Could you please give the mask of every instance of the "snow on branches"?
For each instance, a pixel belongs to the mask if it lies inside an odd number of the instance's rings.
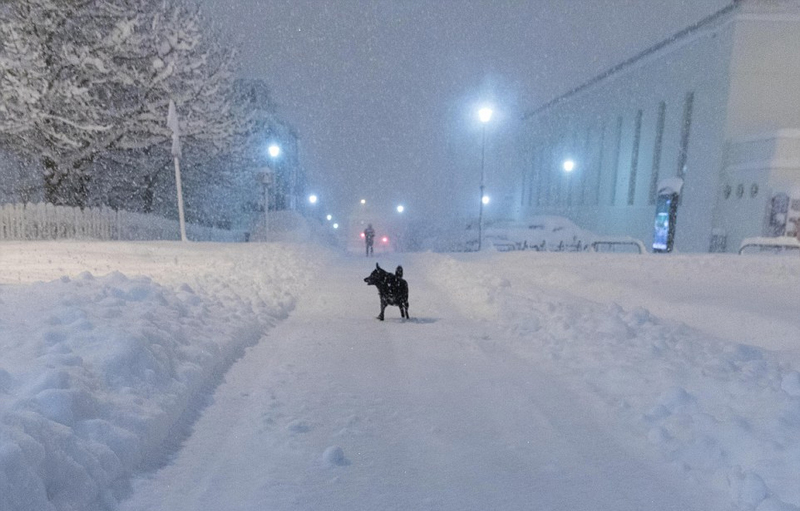
[[[18,0],[5,7],[0,22],[0,138],[18,152],[41,162],[44,171],[46,198],[56,204],[85,205],[89,175],[105,167],[91,164],[113,151],[147,151],[168,143],[171,133],[165,123],[169,101],[174,100],[181,117],[181,135],[202,144],[212,154],[226,148],[238,132],[245,131],[250,120],[231,114],[234,51],[222,45],[191,0]]]

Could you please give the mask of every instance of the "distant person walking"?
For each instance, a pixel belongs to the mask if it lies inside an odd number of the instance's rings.
[[[368,257],[373,254],[373,246],[374,242],[375,232],[371,224],[368,224],[367,228],[363,232],[365,240],[366,246],[366,256]]]

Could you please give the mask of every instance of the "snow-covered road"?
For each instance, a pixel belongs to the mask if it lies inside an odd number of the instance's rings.
[[[402,262],[411,290],[411,321],[401,322],[397,308],[387,310],[387,322],[377,322],[378,293],[361,280],[372,270],[372,260],[345,257],[313,244],[254,244],[41,242],[2,244],[0,262],[0,511],[144,510],[519,509],[617,511],[623,509],[701,509],[713,511],[800,511],[800,317],[792,311],[800,299],[800,266],[797,259],[719,255],[634,256],[607,254],[480,253],[380,255],[381,264],[390,270]]]
[[[411,321],[401,322],[397,308],[388,308],[386,323],[373,319],[378,309],[377,292],[361,281],[371,269],[363,259],[337,259],[304,294],[295,310],[231,368],[183,446],[164,468],[135,481],[132,498],[122,504],[123,511],[224,509],[229,510],[504,510],[719,510],[731,508],[727,497],[705,492],[644,451],[619,442],[618,417],[602,415],[586,392],[511,349],[516,344],[505,327],[461,313],[455,297],[428,278],[425,259],[409,257],[404,263],[411,290]]]

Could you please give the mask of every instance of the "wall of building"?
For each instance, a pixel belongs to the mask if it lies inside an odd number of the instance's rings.
[[[790,128],[800,128],[800,2],[745,2],[741,13],[736,17],[733,48],[730,70],[729,118],[726,127],[726,138],[735,139]]]
[[[675,247],[680,251],[708,251],[716,196],[721,171],[727,120],[729,63],[733,44],[733,17],[727,14],[710,21],[576,93],[528,117],[527,156],[529,163],[522,200],[526,214],[555,214],[569,217],[581,226],[602,234],[633,236],[651,244],[655,210],[653,187],[662,178],[684,175],[685,185],[677,220]],[[687,102],[691,96],[691,119],[684,160],[682,153]],[[561,161],[568,156],[576,161],[576,170],[568,176],[561,170]],[[663,131],[659,127],[663,107]]]
[[[800,80],[800,3],[775,0],[767,2],[745,2],[735,21],[730,74],[730,88],[726,134],[728,141],[724,169],[718,187],[715,223],[728,237],[728,250],[735,250],[743,238],[773,235],[769,220],[772,197],[776,194],[790,194],[800,186]]]
[[[727,237],[728,251],[735,251],[744,238],[776,235],[769,226],[772,197],[776,194],[784,194],[795,197],[800,187],[800,130],[781,130],[774,132],[735,140],[728,143],[725,160],[725,169],[718,195],[718,205],[715,223]]]

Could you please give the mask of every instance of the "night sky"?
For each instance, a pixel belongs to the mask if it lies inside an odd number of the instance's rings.
[[[326,201],[322,207],[343,218],[361,196],[386,213],[402,202],[412,217],[476,215],[480,177],[481,131],[476,112],[479,105],[489,101],[497,112],[486,133],[486,185],[495,212],[512,199],[507,191],[520,181],[519,118],[525,111],[548,100],[730,3],[726,0],[433,0],[427,1],[379,0],[203,0],[210,18],[242,46],[243,76],[264,79],[271,87],[281,115],[296,128],[301,138],[301,158],[315,191]]]

